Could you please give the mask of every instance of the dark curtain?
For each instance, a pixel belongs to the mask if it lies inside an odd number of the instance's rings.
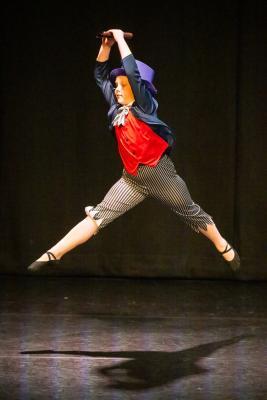
[[[55,273],[60,274],[123,277],[162,277],[236,279],[266,279],[266,151],[266,2],[238,1],[212,2],[182,1],[176,12],[168,3],[149,9],[114,3],[94,5],[65,4],[63,8],[46,4],[10,4],[3,7],[1,124],[1,273],[27,274],[27,265],[48,249],[85,216],[83,207],[97,204],[121,174],[121,163],[116,150],[116,144],[107,127],[106,104],[94,82],[93,69],[100,42],[95,37],[97,32],[113,27],[134,32],[134,37],[129,44],[136,58],[145,61],[156,70],[154,85],[158,88],[159,117],[171,127],[178,140],[172,156],[179,175],[183,177],[195,202],[212,215],[219,230],[239,251],[242,259],[242,270],[235,276],[210,242],[201,235],[192,231],[168,209],[149,199],[104,229],[91,240],[68,253]],[[115,45],[111,57],[111,66],[120,66],[119,53]]]

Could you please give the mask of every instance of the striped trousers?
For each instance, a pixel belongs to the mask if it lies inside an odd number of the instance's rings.
[[[101,202],[94,207],[89,206],[85,208],[86,214],[95,220],[100,229],[103,228],[120,216],[140,203],[148,197],[152,197],[160,201],[167,206],[179,217],[195,231],[198,232],[200,228],[206,230],[208,224],[213,224],[212,217],[205,212],[201,207],[192,200],[186,185],[182,178],[178,176],[174,165],[169,156],[164,155],[156,167],[151,167],[143,165],[139,166],[137,176],[130,175],[124,169],[122,176],[110,189]]]

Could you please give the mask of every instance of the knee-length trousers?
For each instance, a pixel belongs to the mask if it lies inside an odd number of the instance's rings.
[[[199,229],[207,230],[207,224],[213,224],[212,217],[205,212],[201,207],[192,200],[190,194],[186,185],[182,178],[177,174],[175,167],[169,156],[164,155],[156,167],[151,167],[144,165],[139,166],[137,176],[130,175],[124,169],[122,176],[109,190],[102,201],[94,207],[89,206],[85,208],[86,214],[98,222],[98,229],[102,229],[114,220],[143,201],[148,197],[154,198],[160,201],[167,206],[178,216],[195,231],[199,233]]]

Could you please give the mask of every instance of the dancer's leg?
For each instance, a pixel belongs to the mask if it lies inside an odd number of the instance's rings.
[[[146,198],[148,194],[145,187],[140,185],[140,186],[133,180],[126,176],[126,174],[123,174],[122,178],[117,181],[110,189],[102,201],[94,207],[86,207],[85,211],[87,215],[91,216],[99,225],[99,229],[102,229],[119,217],[137,205],[141,202]]]
[[[57,243],[52,247],[48,250],[54,254],[57,259],[59,259],[65,254],[79,245],[87,241],[97,232],[98,228],[97,223],[93,219],[88,216],[80,222],[73,228]],[[45,253],[36,261],[47,261],[49,256]]]
[[[224,251],[228,242],[222,237],[213,221],[212,217],[205,212],[200,206],[193,201],[186,184],[183,180],[177,173],[172,161],[169,157],[165,157],[151,174],[150,179],[152,183],[149,187],[150,194],[154,197],[158,199],[169,207],[186,223],[194,230],[201,233],[212,241],[218,251],[220,252]],[[223,255],[226,261],[230,261],[233,259],[235,254],[233,250],[231,250]]]
[[[144,189],[139,187],[128,179],[124,177],[122,177],[113,185],[105,196],[101,203],[100,203],[89,212],[87,217],[79,223],[64,236],[58,243],[48,250],[53,253],[56,258],[59,259],[65,254],[74,248],[90,239],[98,230],[106,226],[114,220],[128,211],[144,200],[147,195]],[[45,252],[37,261],[48,261],[48,256]]]

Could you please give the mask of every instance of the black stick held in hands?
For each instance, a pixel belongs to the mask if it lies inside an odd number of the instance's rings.
[[[102,38],[104,37],[108,38],[112,38],[113,36],[112,32],[108,32],[108,31],[106,32],[104,31],[96,35],[96,38]],[[124,32],[124,38],[127,39],[132,39],[133,35],[133,33],[129,32]]]

